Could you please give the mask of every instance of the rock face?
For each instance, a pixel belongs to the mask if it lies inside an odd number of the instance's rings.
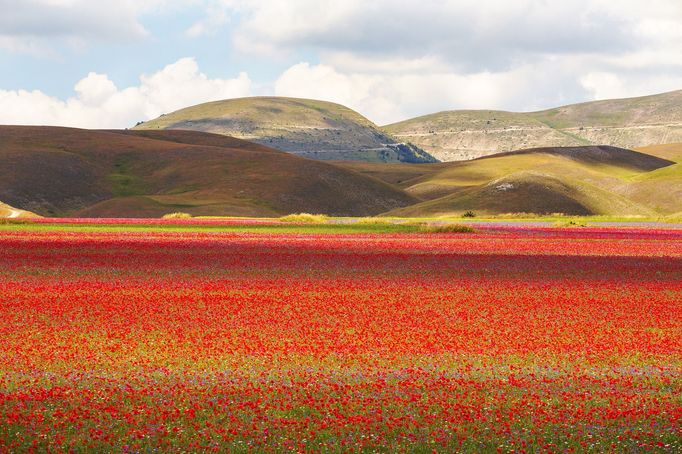
[[[527,148],[596,145],[608,145],[624,148],[630,148],[678,142],[682,142],[682,90],[645,97],[591,102],[566,106],[538,112],[520,113],[497,111],[448,111],[425,116],[386,126],[384,130],[399,140],[408,141],[427,151],[441,161],[455,161],[472,159],[501,152]]]
[[[353,110],[337,104],[314,100],[274,97],[254,97],[212,102],[183,109],[137,125],[135,130],[160,130],[164,129],[193,130],[231,136],[265,145],[304,157],[322,160],[353,160],[377,162],[407,162],[411,163],[436,162],[434,158],[414,145],[402,143]]]

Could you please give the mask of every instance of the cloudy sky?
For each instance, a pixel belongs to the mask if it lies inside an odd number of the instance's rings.
[[[587,100],[635,96],[682,89],[682,0],[153,0],[0,0],[0,124],[46,124],[96,128],[127,127],[179,108],[211,100],[258,95],[274,95],[317,98],[346,104],[380,125],[441,110],[468,108],[527,111]]]

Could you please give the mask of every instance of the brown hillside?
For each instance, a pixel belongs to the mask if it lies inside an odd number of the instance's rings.
[[[200,145],[257,151],[277,153],[279,151],[267,146],[229,136],[204,132],[185,130],[108,130],[108,132],[165,141],[194,145]]]
[[[327,163],[309,160],[236,139],[193,132],[161,131],[138,132],[124,131],[92,131],[67,128],[4,126],[0,128],[0,199],[14,206],[51,216],[157,216],[177,210],[197,215],[233,215],[272,216],[301,211],[325,213],[335,215],[372,215],[413,203],[413,197],[381,181]]]

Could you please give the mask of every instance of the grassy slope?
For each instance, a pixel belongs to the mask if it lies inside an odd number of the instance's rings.
[[[62,128],[0,127],[0,200],[47,215],[128,216],[155,216],[174,211],[185,211],[199,215],[275,216],[285,213],[303,211],[350,215],[369,215],[384,212],[401,216],[427,216],[456,215],[471,209],[482,215],[518,212],[657,216],[682,212],[682,145],[670,145],[643,149],[651,155],[604,147],[523,150],[465,162],[418,165],[341,162],[336,165],[306,160],[259,145],[223,136],[189,131],[86,131]]]
[[[135,130],[153,130],[166,129],[193,130],[228,135],[267,145],[282,150],[318,159],[351,159],[377,161],[398,161],[398,154],[384,145],[397,142],[367,119],[351,109],[338,104],[314,100],[277,97],[253,97],[207,103],[182,109],[136,126]]]
[[[682,215],[682,143],[643,147],[637,151],[676,162],[677,164],[639,175],[634,178],[628,195],[631,199],[643,204],[647,204],[657,210],[662,212]]]
[[[223,135],[203,132],[184,130],[105,130],[102,132],[110,132],[132,136],[160,140],[182,144],[211,146],[262,152],[279,153],[278,150],[269,147],[245,140]]]
[[[432,216],[459,215],[468,210],[490,215],[509,213],[561,213],[581,215],[601,214],[622,216],[627,215],[655,216],[679,212],[682,208],[682,198],[670,198],[668,193],[669,183],[679,184],[682,178],[677,165],[668,160],[640,153],[606,147],[582,147],[565,149],[548,148],[518,151],[465,162],[439,164],[437,170],[406,180],[400,184],[406,191],[422,199],[422,203],[394,210],[388,214],[399,216]],[[374,176],[381,176],[380,168],[376,166],[371,169]],[[391,176],[391,168],[385,172]]]
[[[22,210],[17,209],[13,207],[2,202],[0,202],[0,219],[6,218],[10,218],[13,214],[18,213],[17,219],[27,219],[39,217],[35,214],[28,211]]]
[[[219,136],[178,132],[133,132],[91,131],[63,128],[39,127],[0,127],[0,200],[44,215],[127,216],[155,216],[174,211],[185,211],[193,214],[267,216],[303,211],[350,215],[371,215],[415,202],[413,198],[400,190],[381,181],[325,163],[307,160],[261,146]]]
[[[409,140],[444,161],[470,159],[499,152],[523,148],[604,144],[626,148],[682,141],[682,90],[658,95],[636,98],[581,103],[538,112],[522,113],[491,111],[452,111],[433,114],[386,126],[384,130],[402,140]]]
[[[423,164],[391,163],[374,163],[355,161],[334,161],[334,164],[381,180],[392,185],[403,187],[409,186],[409,182],[417,178],[423,177],[437,172],[446,168],[450,164],[444,163]]]
[[[678,163],[682,163],[682,143],[673,143],[669,144],[665,144],[643,147],[636,148],[636,150],[643,153],[677,162]]]
[[[537,119],[555,128],[564,129],[592,126],[597,127],[617,127],[643,125],[653,125],[674,123],[679,125],[682,121],[682,90],[642,97],[596,101],[569,105],[528,114],[529,117]]]

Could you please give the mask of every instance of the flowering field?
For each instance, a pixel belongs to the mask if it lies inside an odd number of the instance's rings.
[[[173,231],[161,227],[149,231],[0,228],[0,452],[37,450],[150,451],[429,451],[637,451],[643,448],[674,452],[682,450],[682,230],[486,227],[473,234],[392,233],[386,234],[239,233],[211,230]]]

